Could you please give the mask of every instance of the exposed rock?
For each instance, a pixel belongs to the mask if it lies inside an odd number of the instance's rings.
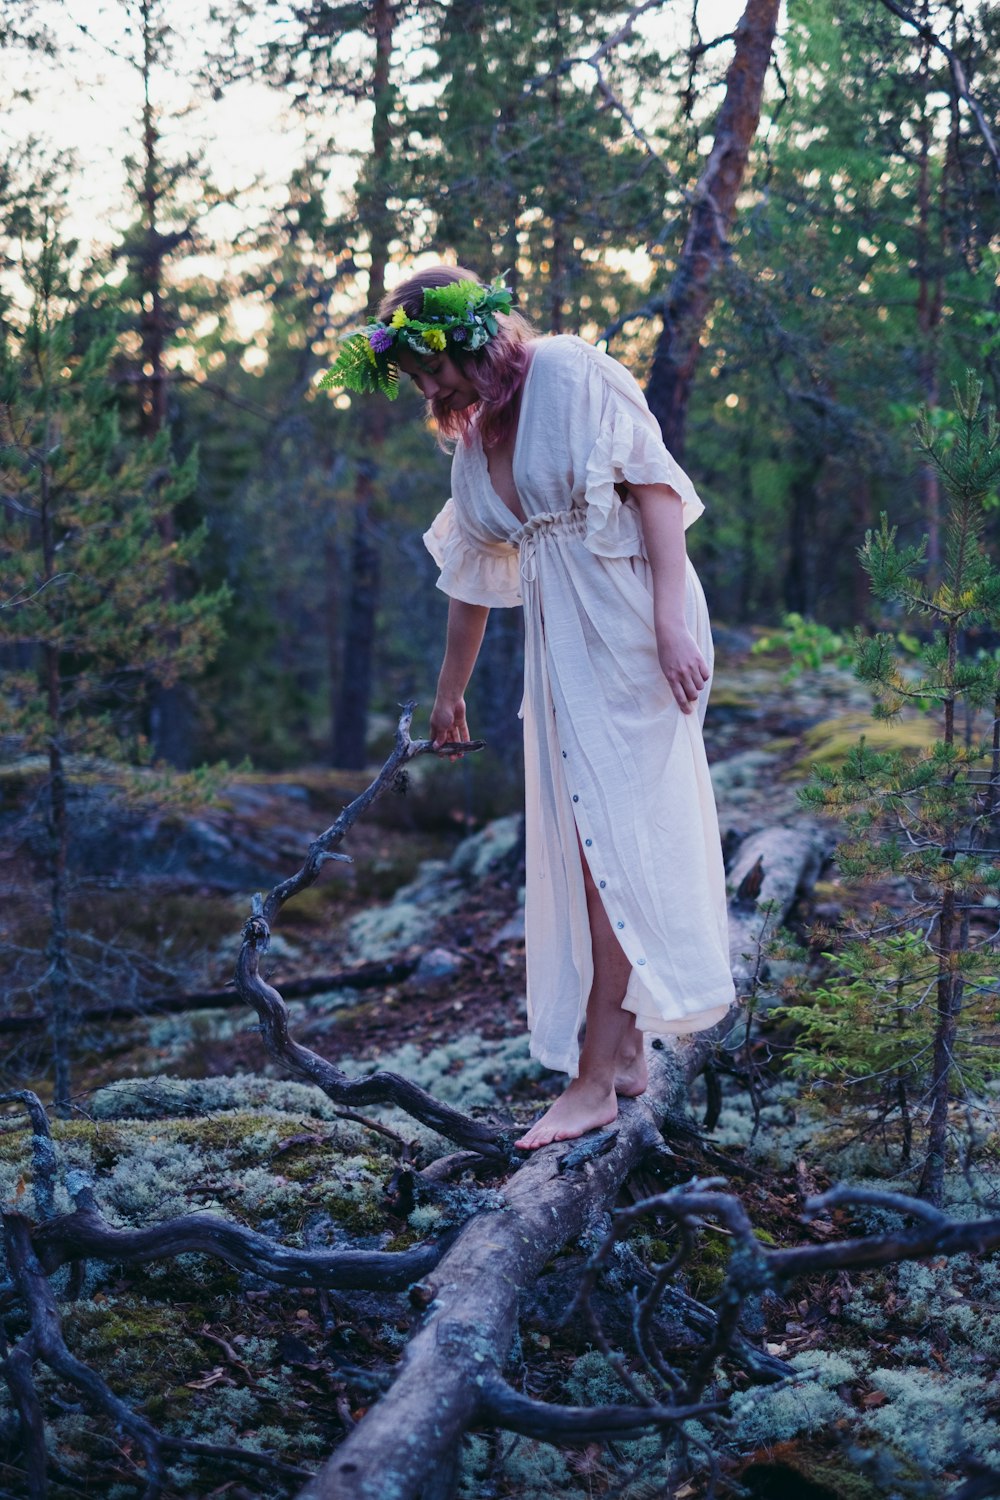
[[[442,947],[436,947],[429,950],[422,955],[408,984],[418,984],[433,980],[452,978],[462,967],[465,961],[462,956]]]
[[[503,869],[515,869],[520,860],[523,841],[523,819],[518,814],[496,820],[458,845],[450,861],[424,860],[415,879],[398,890],[390,903],[364,911],[351,919],[344,927],[344,956],[348,961],[373,962],[387,959],[416,944],[425,945],[437,923],[457,910],[466,898],[468,887]]]
[[[415,879],[398,891],[391,902],[362,912],[350,920],[343,930],[345,960],[361,962],[384,961],[413,945],[425,943],[437,922],[457,909],[463,901],[463,886],[450,872],[450,867],[445,861],[429,860],[422,863]]]
[[[525,914],[522,906],[491,938],[488,946],[493,949],[507,944],[522,943],[525,939]]]
[[[457,848],[450,861],[450,868],[457,875],[476,881],[508,864],[517,862],[524,836],[523,817],[519,814],[512,814],[489,823],[484,829],[464,840]]]

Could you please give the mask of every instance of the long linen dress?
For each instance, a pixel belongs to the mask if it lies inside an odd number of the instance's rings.
[[[682,714],[658,664],[650,578],[637,503],[615,485],[668,483],[682,496],[685,528],[704,510],[690,480],[668,454],[638,384],[619,363],[574,336],[558,336],[537,342],[524,385],[513,459],[513,478],[527,522],[522,525],[493,489],[481,440],[458,444],[452,462],[452,496],[423,539],[441,571],[438,585],[447,595],[475,605],[525,607],[526,933],[528,1012],[532,1053],[549,1067],[577,1076],[580,1032],[593,979],[592,951],[580,850],[584,852],[615,934],[632,966],[624,1004],[644,1032],[685,1033],[712,1026],[733,1003],[723,867],[714,798],[701,733],[708,688],[701,695],[697,713]],[[686,565],[686,624],[711,668],[713,650],[705,599],[691,562]]]

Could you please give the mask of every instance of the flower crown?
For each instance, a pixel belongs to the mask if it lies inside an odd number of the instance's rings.
[[[337,361],[318,382],[321,388],[340,387],[360,393],[381,392],[390,399],[396,399],[400,372],[392,351],[401,345],[424,357],[445,351],[448,346],[459,352],[475,352],[499,332],[497,313],[510,313],[513,294],[499,276],[488,287],[471,280],[463,280],[425,290],[420,317],[409,317],[403,308],[397,308],[388,322],[374,321],[346,339]]]

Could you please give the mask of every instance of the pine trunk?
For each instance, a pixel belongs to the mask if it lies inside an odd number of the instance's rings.
[[[963,988],[958,966],[958,950],[961,946],[956,890],[953,875],[944,890],[938,917],[936,1015],[930,1096],[932,1105],[928,1131],[928,1149],[919,1187],[920,1194],[935,1206],[940,1206],[943,1193],[949,1114],[950,1090]],[[958,660],[958,627],[953,619],[947,632],[947,654],[944,671],[944,743],[951,748],[955,739],[955,689]],[[953,825],[946,831],[942,857],[951,872],[956,857],[957,831]],[[960,552],[952,582],[957,593],[964,583],[962,556]]]
[[[372,689],[375,626],[380,592],[380,554],[375,528],[370,468],[365,464],[360,471],[355,494],[351,551],[351,574],[341,649],[341,667],[333,746],[333,764],[342,769],[360,769],[366,764],[367,726]]]
[[[945,893],[939,918],[937,952],[938,972],[936,1005],[937,1015],[934,1043],[931,1089],[932,1108],[929,1121],[927,1154],[919,1185],[919,1193],[934,1206],[940,1206],[943,1192],[949,1118],[950,1087],[963,985],[957,970],[956,933],[956,899],[954,889]]]
[[[141,348],[141,369],[139,431],[151,441],[168,425],[168,379],[166,361],[168,318],[165,295],[164,239],[160,227],[159,203],[163,186],[156,115],[151,96],[152,73],[156,59],[155,21],[152,0],[143,0],[140,11],[143,38],[142,183],[139,195],[141,219],[138,244],[134,252],[135,267],[141,292],[138,320]],[[150,688],[149,730],[154,758],[178,769],[188,769],[192,762],[193,714],[189,692],[183,684],[154,682]],[[173,514],[166,512],[159,521],[160,536],[168,547],[175,539]],[[164,586],[164,602],[170,604],[177,596],[177,580],[173,569],[169,569]]]
[[[42,647],[48,726],[49,777],[47,795],[49,923],[46,957],[48,964],[49,1020],[54,1080],[54,1106],[57,1114],[64,1118],[70,1116],[70,1062],[71,1010],[67,873],[69,833],[63,735],[64,711],[60,654],[57,645],[47,644]],[[39,516],[44,576],[46,581],[56,576],[57,562],[49,470],[43,463],[40,476]],[[46,452],[49,447],[47,422]]]
[[[50,907],[49,935],[46,950],[50,1004],[50,1027],[54,1080],[54,1108],[59,1117],[67,1118],[71,1111],[70,1047],[72,1026],[71,1013],[67,877],[68,829],[66,777],[60,730],[62,714],[60,669],[57,649],[47,645],[44,649],[50,727],[48,805],[47,810]]]
[[[930,161],[932,124],[925,111],[919,122],[918,235],[918,262],[917,320],[920,333],[919,355],[919,380],[923,402],[931,411],[939,405],[939,396],[937,338],[942,308],[942,284],[940,264],[932,246]],[[927,541],[927,556],[930,581],[937,581],[941,560],[940,525],[940,482],[937,469],[931,461],[920,464],[919,480]],[[925,48],[922,71],[926,80],[928,61]]]
[[[361,769],[366,763],[368,719],[372,693],[374,652],[380,592],[379,503],[376,483],[386,432],[385,412],[376,399],[366,410],[363,439],[366,453],[358,467],[355,493],[350,585],[344,608],[340,682],[332,740],[334,765],[346,769]],[[390,66],[393,41],[394,10],[390,0],[376,0],[372,12],[375,52],[372,96],[374,108],[370,183],[358,193],[359,218],[368,234],[370,247],[369,312],[373,317],[383,296],[393,219],[387,205],[389,190],[386,174],[391,162],[393,141],[391,114],[394,101],[390,85]]]
[[[727,76],[725,97],[717,119],[714,146],[695,193],[695,203],[681,255],[662,308],[663,328],[658,340],[646,392],[648,403],[658,421],[667,445],[678,458],[683,454],[688,405],[701,350],[701,337],[717,294],[714,279],[725,250],[725,243],[736,214],[737,198],[745,177],[751,144],[759,123],[764,85],[770,61],[781,0],[749,0],[737,28],[735,54]]]

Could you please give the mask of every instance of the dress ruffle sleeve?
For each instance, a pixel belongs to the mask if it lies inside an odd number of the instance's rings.
[[[623,367],[594,350],[589,363],[590,410],[597,416],[597,435],[584,464],[584,497],[587,513],[586,547],[595,554],[612,557],[635,554],[639,525],[636,504],[622,498],[615,486],[655,484],[670,485],[682,499],[685,530],[704,512],[704,506],[689,477],[664,446],[658,425],[647,406],[640,387]]]
[[[522,604],[518,549],[507,542],[487,542],[471,536],[463,526],[453,499],[449,499],[423,537],[424,543],[440,570],[437,586],[450,597],[467,603],[489,607],[513,607]]]

